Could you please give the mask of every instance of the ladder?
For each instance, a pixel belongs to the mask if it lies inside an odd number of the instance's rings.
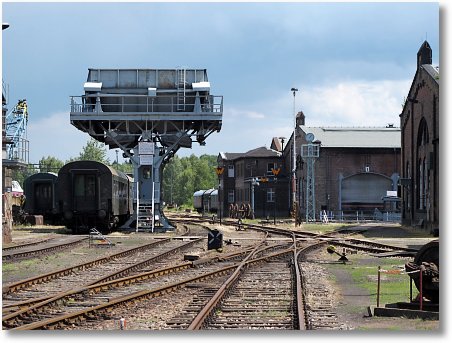
[[[323,210],[321,214],[323,224],[324,223],[328,223],[328,218],[327,214],[325,210]]]
[[[177,93],[177,111],[185,111],[186,99],[186,70],[184,69],[177,69],[177,79],[176,83]]]
[[[141,203],[138,207],[137,216],[137,222],[136,226],[137,230],[142,229],[152,229],[152,222],[153,216],[152,205],[142,204]]]
[[[107,242],[109,246],[110,247],[114,245],[110,240],[95,228],[91,228],[90,231],[89,241],[91,246],[94,240],[99,240],[105,242]]]

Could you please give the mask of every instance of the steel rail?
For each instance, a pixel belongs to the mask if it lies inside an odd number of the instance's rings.
[[[61,250],[68,248],[70,246],[78,244],[83,241],[88,239],[87,237],[83,237],[75,241],[70,242],[44,247],[40,249],[30,250],[19,252],[6,253],[6,254],[2,253],[2,261],[4,262],[13,261],[22,258],[31,256],[38,255],[45,253]]]
[[[88,283],[79,287],[82,287],[105,283],[109,281],[124,277],[124,276],[136,270],[144,267],[152,263],[157,261],[162,258],[176,252],[181,249],[185,248],[194,244],[204,239],[205,238],[199,238],[186,243],[182,245],[169,250],[162,253],[158,255],[140,262],[128,267],[124,268],[119,271],[111,273],[106,276]],[[29,309],[30,307],[55,297],[55,296],[46,296],[10,304],[2,307],[3,310],[10,308],[19,307],[19,311],[25,309]],[[65,291],[64,293],[69,291]]]
[[[11,293],[27,287],[54,279],[71,274],[79,270],[83,270],[101,264],[108,262],[117,258],[124,257],[135,253],[139,251],[148,249],[155,245],[172,240],[168,238],[149,243],[130,249],[105,257],[74,266],[58,270],[54,272],[47,273],[13,283],[7,285],[2,287],[2,293],[5,294]]]
[[[179,246],[172,249],[166,251],[158,255],[148,259],[140,262],[128,267],[126,267],[116,272],[114,272],[106,276],[99,279],[95,280],[87,285],[90,285],[107,282],[117,278],[122,277],[132,272],[142,268],[150,264],[155,262],[160,259],[177,252],[182,249],[186,248],[205,239],[206,238],[196,238],[198,239],[193,239]]]
[[[54,239],[55,239],[55,237],[52,237],[44,239],[38,241],[34,241],[34,242],[17,245],[8,247],[3,247],[2,250],[3,253],[15,250],[32,246],[37,245],[44,243],[46,243]]]
[[[300,239],[306,239],[306,236],[330,242],[333,244],[341,245],[352,248],[358,249],[358,246],[353,246],[353,244],[359,245],[357,244],[372,246],[375,248],[360,248],[361,250],[377,252],[378,253],[392,251],[399,251],[416,253],[418,250],[416,249],[399,247],[360,239],[344,237],[344,238],[331,237],[327,234],[320,234],[304,231],[294,231],[281,228],[277,228],[268,226],[252,224],[243,224],[244,227],[261,231],[270,231],[278,234],[289,235],[293,233]],[[225,225],[236,226],[237,222],[225,220],[221,223]],[[190,218],[189,221],[204,222],[209,219],[195,218]],[[171,219],[180,222],[187,222],[187,219]],[[352,245],[347,245],[345,241],[349,241]]]
[[[295,273],[295,288],[296,308],[297,314],[296,329],[301,330],[306,330],[305,310],[304,305],[304,298],[302,288],[302,278],[298,262],[298,258],[296,242],[296,237],[293,233],[293,266]]]
[[[163,286],[155,289],[136,292],[129,295],[110,300],[108,303],[99,305],[54,318],[49,319],[10,329],[13,330],[53,329],[62,323],[75,323],[80,320],[94,316],[97,313],[104,311],[110,311],[111,309],[126,303],[136,301],[143,299],[150,299],[176,290],[185,286],[186,284],[204,280],[215,276],[224,274],[236,268],[236,264],[211,272],[198,276],[187,279],[181,282],[178,282]],[[101,285],[95,285],[99,287]]]
[[[243,271],[244,266],[245,266],[247,261],[251,259],[252,256],[254,256],[258,249],[265,241],[264,239],[253,249],[237,267],[231,276],[228,278],[214,295],[197,315],[189,326],[187,330],[200,330],[202,326],[207,318],[216,307],[217,305],[224,296],[229,289],[235,282]]]
[[[77,294],[84,293],[95,294],[105,290],[117,287],[126,286],[131,284],[160,276],[178,272],[190,268],[203,264],[208,264],[217,261],[224,261],[236,259],[241,255],[245,254],[252,250],[251,248],[246,248],[241,252],[237,252],[218,257],[217,256],[191,262],[186,262],[172,267],[162,268],[138,274],[101,283],[87,285],[71,290],[63,292],[53,296],[40,298],[35,300],[32,306],[24,306],[29,304],[23,303],[24,308],[3,317],[3,325],[11,327],[12,325],[7,323],[20,316],[27,314],[41,312],[46,306],[50,306],[66,298],[71,297]]]
[[[312,244],[297,251],[294,247],[294,264],[297,281],[296,284],[297,293],[296,295],[297,299],[298,327],[299,330],[307,330],[308,328],[306,315],[306,310],[303,287],[303,277],[299,265],[299,259],[301,255],[327,244],[324,242],[318,242]]]
[[[68,324],[74,324],[84,320],[87,318],[92,318],[105,312],[109,313],[112,309],[127,303],[139,301],[143,299],[149,299],[166,294],[181,288],[187,284],[211,278],[219,275],[223,275],[237,269],[238,264],[221,268],[218,270],[210,272],[197,276],[150,290],[139,291],[126,296],[110,299],[108,303],[95,306],[57,317],[48,319],[14,328],[10,330],[53,329],[63,327]],[[261,262],[266,259],[280,256],[286,254],[291,253],[293,249],[286,249],[286,250],[248,261],[247,264],[252,264]],[[101,285],[94,285],[100,287]]]

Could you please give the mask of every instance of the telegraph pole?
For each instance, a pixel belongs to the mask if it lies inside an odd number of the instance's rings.
[[[296,191],[296,136],[297,126],[296,119],[295,100],[296,92],[299,90],[296,88],[290,88],[293,93],[293,104],[294,122],[293,143],[293,165],[292,172],[293,176],[292,181],[292,195],[293,203],[292,201],[293,210],[295,217],[295,227],[297,224],[297,220],[298,212],[297,214]]]
[[[216,167],[215,170],[218,177],[218,196],[219,202],[218,200],[219,206],[218,205],[219,217],[219,221],[221,227],[222,213],[222,209],[223,203],[221,200],[221,175],[223,174],[224,168],[225,167]]]

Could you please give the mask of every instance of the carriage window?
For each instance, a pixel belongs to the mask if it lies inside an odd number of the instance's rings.
[[[86,181],[85,179],[86,185],[86,197],[94,197],[95,195],[95,177],[92,175],[86,175]]]
[[[94,197],[95,195],[95,176],[93,175],[76,175],[75,177],[74,188],[74,194],[75,196],[84,197]]]

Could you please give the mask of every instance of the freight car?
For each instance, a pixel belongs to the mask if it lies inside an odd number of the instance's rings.
[[[24,180],[24,193],[25,197],[24,212],[30,215],[42,215],[45,220],[55,223],[59,216],[57,194],[57,182],[58,176],[56,173],[49,172],[45,173],[39,173],[31,175]]]
[[[95,227],[99,230],[104,232],[108,232],[112,229],[120,226],[128,219],[133,211],[133,198],[132,191],[133,181],[129,176],[102,163],[94,161],[75,161],[67,164],[60,169],[58,176],[58,195],[59,207],[66,225],[75,233],[88,232],[90,228]]]
[[[203,213],[210,212],[216,213],[219,207],[218,190],[212,189],[207,190],[202,190],[196,191],[193,195],[193,202],[195,210],[199,213]]]

